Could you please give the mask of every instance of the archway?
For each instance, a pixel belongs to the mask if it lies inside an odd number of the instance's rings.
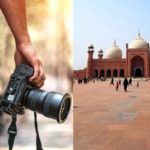
[[[95,69],[93,75],[94,78],[97,78],[98,76],[98,71],[99,70]]]
[[[135,69],[134,73],[135,77],[143,77],[143,73],[142,68],[135,68]]]
[[[124,70],[122,68],[120,71],[120,77],[124,77]]]
[[[113,77],[117,77],[118,76],[118,72],[115,68],[113,71]]]
[[[101,69],[100,72],[100,77],[104,77],[105,76],[105,72],[104,69]]]
[[[139,56],[136,56],[132,58],[131,63],[131,76],[134,77],[143,77],[144,75],[144,59],[143,58]]]
[[[111,77],[111,70],[109,68],[107,71],[107,77]]]

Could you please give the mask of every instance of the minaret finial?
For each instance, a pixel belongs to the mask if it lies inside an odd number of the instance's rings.
[[[114,46],[116,46],[116,39],[114,39]]]
[[[140,28],[138,31],[138,36],[140,36]]]
[[[116,46],[116,39],[114,39],[114,43]]]

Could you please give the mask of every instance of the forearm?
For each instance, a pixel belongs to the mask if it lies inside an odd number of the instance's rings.
[[[17,44],[26,43],[30,42],[30,39],[28,33],[26,18],[26,17],[25,0],[0,0],[0,7],[3,13],[10,28],[14,36],[16,43]]]
[[[0,7],[12,32],[14,36],[16,42],[16,46],[15,59],[16,64],[20,64],[22,63],[27,64],[33,67],[34,69],[34,73],[30,80],[35,86],[40,87],[43,85],[45,78],[45,76],[43,70],[41,61],[38,58],[35,51],[32,46],[28,32],[27,26],[26,17],[25,0],[0,0]]]

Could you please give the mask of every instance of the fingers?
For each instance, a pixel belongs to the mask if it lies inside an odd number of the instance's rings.
[[[43,70],[41,61],[40,60],[36,60],[38,61],[34,62],[33,66],[34,68],[34,72],[33,76],[28,80],[35,85],[37,87],[42,87],[46,78]]]
[[[37,87],[41,87],[44,84],[45,76],[43,69],[42,64],[39,58],[38,58],[36,53],[30,41],[23,43],[16,43],[17,53],[15,54],[15,58],[16,64],[18,64],[22,63],[27,64],[33,67],[34,68],[34,72],[33,76],[29,78],[29,81],[34,85]]]
[[[37,61],[32,64],[32,65],[34,69],[34,73],[32,77],[30,79],[31,82],[35,82],[37,79],[40,73],[40,66],[38,62],[39,61]]]

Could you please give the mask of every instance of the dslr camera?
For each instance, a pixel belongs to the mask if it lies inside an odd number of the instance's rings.
[[[23,64],[20,65],[17,65],[14,72],[10,77],[9,82],[2,98],[0,101],[0,109],[5,112],[11,115],[11,116],[15,116],[19,114],[23,115],[25,111],[24,112],[25,108],[26,108],[44,115],[44,116],[57,120],[58,124],[64,122],[67,117],[68,116],[71,105],[71,96],[68,94],[61,94],[53,91],[49,92],[39,89],[33,86],[29,81],[29,77],[31,77],[32,76],[34,71],[33,68]]]

